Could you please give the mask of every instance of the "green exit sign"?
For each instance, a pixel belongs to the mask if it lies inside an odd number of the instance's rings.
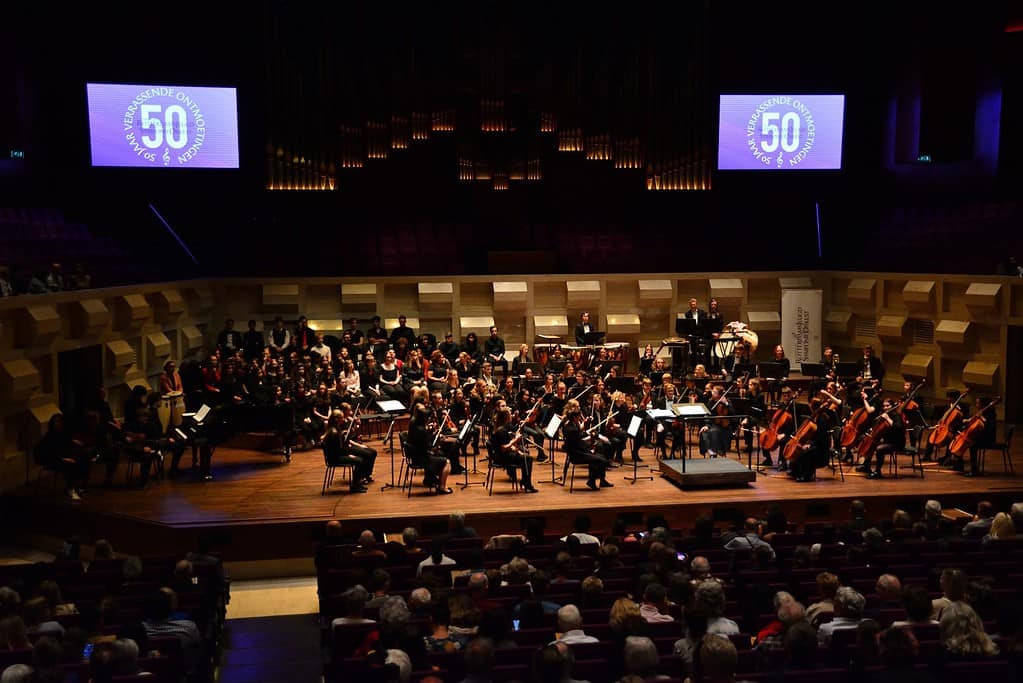
[[[922,154],[918,156],[917,161],[919,163],[931,163],[932,159],[931,155],[927,154]]]
[[[25,155],[24,150],[16,149],[9,150],[10,158],[15,159],[24,159]]]

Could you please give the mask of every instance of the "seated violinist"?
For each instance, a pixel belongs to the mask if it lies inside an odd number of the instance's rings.
[[[586,483],[587,487],[593,490],[598,490],[597,482],[603,488],[608,488],[614,485],[606,479],[606,471],[608,467],[607,448],[603,443],[599,443],[583,429],[583,418],[581,409],[578,401],[574,399],[569,399],[565,407],[565,414],[566,420],[563,427],[565,442],[566,461],[565,474],[569,463],[580,465],[584,464],[588,466],[588,477]]]
[[[732,437],[731,422],[726,416],[720,420],[715,420],[701,427],[699,446],[701,454],[706,456],[715,457],[726,454]],[[727,416],[735,413],[730,402],[724,394],[724,388],[720,385],[714,385],[711,390],[709,400],[709,407],[714,414]]]
[[[425,471],[424,485],[436,488],[437,494],[450,494],[454,491],[446,485],[451,471],[451,465],[447,458],[432,453],[432,437],[426,427],[431,410],[424,405],[418,404],[413,407],[410,418],[409,429],[406,439],[406,454],[409,461],[412,465]]]
[[[511,411],[505,407],[495,411],[491,442],[493,449],[493,454],[496,462],[491,465],[505,468],[509,470],[518,468],[520,472],[520,479],[523,490],[527,493],[538,493],[537,489],[533,486],[531,478],[532,463],[530,458],[521,450],[521,442],[524,437],[522,430],[514,434],[510,429]]]

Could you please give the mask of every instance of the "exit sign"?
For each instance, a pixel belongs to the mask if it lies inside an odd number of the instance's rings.
[[[16,149],[9,150],[10,158],[15,159],[24,159],[25,155],[24,150]]]
[[[919,163],[931,163],[932,159],[931,155],[927,154],[922,154],[918,156],[917,161]]]

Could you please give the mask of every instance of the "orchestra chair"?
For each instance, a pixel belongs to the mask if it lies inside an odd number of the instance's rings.
[[[577,465],[568,458],[568,454],[566,452],[566,459],[564,464],[564,468],[562,486],[568,481],[570,494],[574,491],[574,487],[575,473]],[[587,467],[589,466],[583,463],[583,467]]]
[[[325,468],[323,484],[321,491],[321,496],[325,494],[327,490],[334,482],[335,473],[337,469],[348,470],[347,475],[349,482],[354,475],[354,463],[347,462],[345,463],[332,464],[327,457],[326,449],[324,447],[324,456]],[[344,471],[341,475],[344,476]]]
[[[1015,425],[1010,425],[1006,424],[1005,432],[1003,441],[994,443],[987,448],[980,448],[978,453],[979,457],[980,472],[986,471],[985,464],[986,451],[989,450],[1001,451],[1003,462],[1004,472],[1014,477],[1014,472],[1011,457],[1011,444],[1015,429]]]
[[[126,486],[131,486],[133,479],[133,475],[136,465],[141,469],[143,467],[152,467],[150,477],[162,478],[164,456],[161,450],[156,450],[150,462],[146,463],[143,459],[132,455],[130,451],[123,451],[126,457],[127,465],[125,480]]]
[[[925,429],[925,425],[916,425],[910,430],[912,433],[912,440],[907,434],[907,445],[902,449],[901,453],[911,456],[910,470],[912,476],[915,476],[915,472],[919,470],[921,478],[924,478],[924,468],[920,458],[922,454],[921,448],[925,448],[925,445],[921,446],[923,439],[923,434]],[[895,478],[899,477],[898,453],[893,453],[888,463],[889,474],[894,473]],[[915,441],[917,446],[910,445]]]
[[[407,450],[407,432],[399,432],[399,440],[402,458],[402,467],[403,475],[399,473],[400,488],[408,488],[408,498],[411,498],[414,478],[417,472],[423,472],[424,468],[415,466],[410,459]]]
[[[492,442],[488,439],[485,443],[485,448],[488,454],[488,470],[484,484],[488,491],[488,495],[492,496],[497,471],[507,467],[492,446]],[[514,469],[511,478],[513,492],[520,491],[520,483],[518,479],[517,473]]]

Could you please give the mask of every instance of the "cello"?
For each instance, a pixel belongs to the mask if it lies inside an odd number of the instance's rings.
[[[851,414],[842,428],[840,444],[842,448],[851,448],[856,442],[860,434],[864,429],[870,414],[866,407],[868,400],[864,394],[863,399],[863,406],[857,409]]]
[[[953,433],[957,430],[961,423],[963,418],[963,413],[958,407],[960,402],[971,392],[968,387],[948,408],[940,420],[935,426],[928,437],[928,443],[935,449],[945,446],[953,437]]]
[[[818,428],[817,419],[824,410],[830,408],[835,398],[826,392],[821,391],[829,396],[829,401],[822,401],[810,418],[801,425],[785,446],[782,457],[787,461],[790,467],[796,463],[803,451],[803,446],[811,441],[816,435]]]
[[[970,448],[983,431],[986,424],[986,419],[984,413],[995,407],[1001,401],[1001,397],[997,397],[984,407],[974,416],[969,421],[965,429],[955,436],[949,447],[949,451],[956,457],[961,457],[968,452]]]
[[[794,424],[795,419],[794,412],[794,404],[799,392],[795,392],[787,405],[783,408],[778,408],[772,416],[770,423],[766,429],[761,433],[761,448],[768,452],[776,447],[780,441],[780,433],[790,425]],[[789,407],[792,407],[792,412],[789,411]]]
[[[880,444],[881,438],[892,426],[891,421],[882,418],[892,413],[901,412],[907,403],[914,400],[916,394],[925,381],[921,381],[905,398],[882,413],[875,419],[870,429],[861,441],[858,447],[858,454],[862,460],[872,456]]]

